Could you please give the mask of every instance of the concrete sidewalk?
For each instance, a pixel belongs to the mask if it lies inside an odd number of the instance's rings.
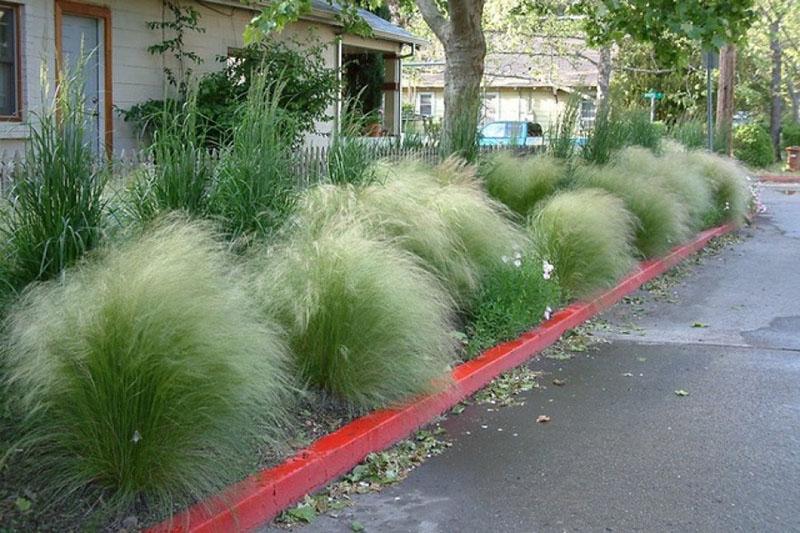
[[[566,361],[539,359],[529,364],[532,369],[544,372],[541,388],[525,393],[525,405],[488,411],[486,405],[474,405],[443,422],[454,446],[413,472],[407,480],[382,492],[357,497],[354,505],[336,517],[320,517],[303,532],[350,531],[353,520],[374,532],[607,531],[800,531],[800,196],[767,189],[763,196],[770,212],[760,217],[756,228],[743,230],[744,241],[706,260],[675,288],[674,302],[656,300],[644,292],[632,304],[616,306],[602,318],[608,323],[595,332],[609,341]],[[542,413],[552,418],[548,424],[535,423]],[[550,385],[555,377],[567,383],[560,387]],[[677,396],[675,390],[685,390],[689,396]]]

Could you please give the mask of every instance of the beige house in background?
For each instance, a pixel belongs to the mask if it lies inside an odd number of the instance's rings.
[[[487,54],[483,86],[481,125],[496,121],[526,121],[540,124],[545,132],[557,120],[570,96],[576,94],[582,98],[581,115],[582,127],[590,126],[594,121],[597,84],[596,54],[589,50],[582,53],[587,57],[533,55],[521,53]],[[405,88],[403,92],[403,103],[407,111],[412,109],[416,118],[427,117],[442,117],[444,113],[444,62],[415,63],[409,62],[404,67]]]
[[[43,107],[40,73],[44,67],[49,84],[53,87],[56,57],[73,64],[82,50],[94,50],[86,66],[86,95],[92,114],[91,135],[96,151],[117,152],[139,148],[139,143],[131,127],[116,111],[150,99],[163,99],[165,95],[163,65],[171,58],[150,54],[146,48],[163,40],[161,30],[148,30],[147,22],[171,18],[161,0],[103,0],[82,2],[62,0],[0,0],[0,157],[22,150],[29,133],[29,124]],[[384,128],[390,134],[399,136],[401,127],[401,60],[424,41],[370,13],[362,12],[363,17],[373,30],[373,38],[363,38],[343,33],[341,25],[336,19],[337,9],[324,0],[312,0],[312,11],[299,21],[288,26],[277,38],[282,39],[294,38],[304,43],[321,43],[325,45],[326,65],[334,69],[341,66],[349,53],[382,52],[386,60],[384,92]],[[222,69],[217,58],[243,46],[243,31],[258,8],[250,8],[236,0],[175,0],[181,5],[194,7],[199,13],[204,33],[186,32],[185,48],[199,55],[204,63],[193,67],[197,74]],[[317,132],[307,136],[308,145],[326,144],[339,112],[338,105],[329,111],[334,120],[317,124]]]

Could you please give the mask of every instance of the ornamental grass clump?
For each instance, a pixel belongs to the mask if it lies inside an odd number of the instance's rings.
[[[326,392],[355,407],[368,408],[386,405],[419,393],[427,392],[444,383],[452,359],[451,300],[433,276],[418,266],[414,258],[389,242],[368,238],[358,221],[343,217],[311,233],[299,228],[285,241],[270,248],[253,259],[253,266],[258,278],[258,295],[263,305],[265,315],[275,317],[286,329],[300,379],[310,386]]]
[[[561,290],[556,279],[553,265],[530,249],[526,250],[518,249],[512,254],[502,257],[500,263],[484,276],[481,287],[470,307],[471,311],[466,327],[467,340],[467,356],[471,358],[488,348],[500,342],[515,338],[544,320],[549,318],[551,313],[561,302]]]
[[[89,117],[86,111],[82,68],[79,64],[75,72],[62,72],[59,84],[51,98],[46,81],[42,81],[43,99],[53,102],[32,123],[24,161],[16,170],[7,204],[0,212],[0,234],[2,238],[2,286],[3,300],[10,300],[14,293],[33,281],[53,278],[100,243],[103,233],[106,200],[102,195],[109,176],[94,154],[87,131]]]
[[[748,175],[746,171],[732,159],[708,152],[702,151],[691,151],[687,156],[688,161],[695,166],[711,188],[713,201],[713,206],[706,214],[704,221],[706,227],[711,227],[728,222],[741,225],[744,221],[753,198],[750,188]]]
[[[549,200],[530,220],[529,227],[537,255],[553,265],[555,278],[568,298],[584,296],[599,288],[611,286],[633,266],[635,249],[633,244],[637,222],[634,216],[628,212],[622,200],[602,190],[596,189],[581,189],[560,193]]]
[[[519,157],[507,152],[501,152],[491,158],[482,169],[482,176],[486,184],[486,188],[490,195],[503,203],[516,213],[523,216],[528,215],[537,203],[553,194],[566,183],[567,169],[564,161],[547,154],[530,157]]]
[[[712,192],[708,183],[700,173],[696,166],[688,161],[685,152],[672,151],[660,157],[655,156],[650,150],[640,147],[628,147],[615,154],[613,161],[615,168],[624,169],[628,173],[637,173],[645,180],[657,182],[661,187],[673,195],[684,207],[688,216],[688,224],[693,233],[703,228],[706,215],[713,206]],[[671,148],[668,143],[664,143],[667,147]]]
[[[582,186],[603,189],[623,199],[626,207],[637,219],[635,244],[640,256],[645,258],[658,257],[690,236],[689,214],[678,198],[659,182],[661,180],[648,178],[636,167],[631,168],[623,165],[610,165],[603,167],[582,167],[577,171],[578,181]]]
[[[35,286],[26,294],[8,318],[7,378],[16,410],[28,416],[24,441],[37,466],[31,477],[42,481],[55,502],[80,493],[104,500],[111,510],[140,501],[157,508],[202,497],[247,473],[265,437],[275,436],[282,421],[289,379],[284,367],[289,357],[276,329],[262,319],[227,255],[203,226],[171,220],[128,242],[116,246],[75,269],[66,271],[63,279]]]
[[[236,238],[251,235],[270,235],[282,225],[291,213],[295,205],[298,183],[294,170],[292,145],[296,132],[296,125],[291,116],[281,110],[281,96],[283,84],[267,80],[264,71],[253,76],[246,100],[237,115],[230,145],[222,151],[217,169],[217,176],[210,194],[210,211],[222,221],[230,238]]]
[[[166,103],[157,115],[159,127],[153,131],[153,141],[148,151],[155,164],[146,166],[131,186],[127,208],[136,221],[147,223],[166,211],[180,210],[193,216],[204,216],[208,209],[208,194],[214,174],[214,165],[206,144],[206,139],[200,123],[203,117],[198,114],[196,94],[190,94],[186,102],[181,105]]]

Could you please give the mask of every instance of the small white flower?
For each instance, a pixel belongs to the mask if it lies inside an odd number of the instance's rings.
[[[500,257],[503,263],[508,263],[509,261],[509,257],[504,255]]]
[[[518,252],[515,252],[514,257],[516,259],[522,259],[522,253],[520,251],[516,251]]]
[[[546,260],[543,260],[542,265],[543,263],[543,278],[548,281],[551,277],[554,270],[554,265],[553,265]]]
[[[515,267],[520,268],[522,265],[522,261],[519,259],[515,259],[513,263]]]
[[[131,441],[135,444],[142,440],[142,437],[139,431],[137,430],[135,430],[132,437]]]
[[[725,203],[724,209],[727,210],[731,209],[730,208],[730,204],[727,200]]]
[[[552,316],[552,311],[551,307],[547,306],[543,314],[545,320],[549,320]]]

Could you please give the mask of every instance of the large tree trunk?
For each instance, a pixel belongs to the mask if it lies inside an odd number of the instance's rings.
[[[439,10],[435,0],[417,0],[417,4],[424,19],[444,46],[446,66],[445,71],[444,110],[441,145],[441,149],[444,154],[459,153],[469,158],[474,155],[480,107],[480,87],[483,74],[486,45],[481,25],[484,5],[484,0],[448,0],[446,15]]]
[[[719,65],[719,77],[717,101],[716,116],[716,122],[717,136],[724,144],[726,153],[732,155],[732,126],[734,107],[734,87],[735,81],[736,47],[732,44],[727,44],[720,50]]]
[[[609,100],[610,86],[613,67],[612,50],[611,45],[604,45],[600,50],[598,65],[597,106],[598,111],[604,109],[608,104]]]
[[[770,34],[770,48],[772,52],[772,69],[770,87],[770,135],[773,145],[776,162],[781,160],[780,143],[782,105],[781,87],[782,79],[782,50],[779,32],[780,32],[780,20],[776,19],[770,25],[769,36]]]

